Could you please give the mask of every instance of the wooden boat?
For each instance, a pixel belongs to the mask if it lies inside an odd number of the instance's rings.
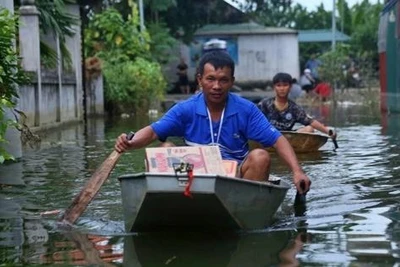
[[[293,148],[296,153],[304,153],[315,152],[326,143],[329,137],[325,135],[317,133],[304,133],[293,131],[280,131],[287,139]],[[254,142],[251,142],[250,145],[251,148],[256,148],[261,146]],[[268,151],[273,152],[276,150],[272,147],[267,149]]]
[[[192,197],[188,197],[183,194],[188,182],[188,177],[182,174],[150,173],[149,172],[126,175],[119,177],[121,188],[123,210],[125,221],[125,228],[127,232],[148,232],[162,230],[180,229],[199,230],[203,229],[210,230],[227,231],[261,229],[270,225],[273,221],[273,216],[281,204],[290,186],[285,181],[278,179],[271,182],[260,182],[208,174],[201,174],[195,175],[190,188]]]

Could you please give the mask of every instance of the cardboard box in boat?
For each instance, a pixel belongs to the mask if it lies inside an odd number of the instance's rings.
[[[179,164],[184,163],[193,164],[193,174],[214,174],[226,176],[235,176],[237,167],[237,162],[233,160],[222,160],[220,150],[218,146],[178,146],[176,147],[160,147],[146,148],[146,166],[148,172],[159,173],[170,173],[175,174],[175,168],[179,166]]]

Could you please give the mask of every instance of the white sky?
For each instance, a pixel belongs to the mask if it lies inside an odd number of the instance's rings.
[[[314,10],[322,3],[323,3],[326,10],[332,10],[333,2],[335,0],[294,0],[294,3],[299,3],[303,6],[307,8],[309,10]],[[347,3],[349,7],[353,6],[354,4],[362,2],[362,0],[346,0]],[[377,3],[379,0],[369,0],[370,3]],[[383,0],[380,0],[380,2],[383,3]]]

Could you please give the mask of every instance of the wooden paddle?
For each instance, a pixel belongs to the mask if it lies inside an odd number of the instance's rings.
[[[338,149],[339,147],[337,143],[337,140],[332,138],[332,141],[334,145],[336,151],[337,147]],[[331,136],[333,134],[333,130],[329,130],[329,135]]]
[[[74,199],[72,203],[59,220],[59,221],[71,224],[73,224],[85,210],[88,205],[98,192],[100,188],[104,182],[109,176],[114,167],[118,160],[121,155],[122,154],[114,150],[95,172],[85,186],[81,191]],[[130,132],[127,136],[127,139],[130,140],[134,137],[134,132]]]
[[[300,217],[305,215],[304,214],[306,210],[306,193],[301,194],[298,190],[295,197],[294,207],[295,215],[296,217]],[[301,190],[305,190],[305,181],[303,180],[300,181],[300,187],[303,189]]]

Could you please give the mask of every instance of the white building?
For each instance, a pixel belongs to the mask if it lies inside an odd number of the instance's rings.
[[[211,39],[216,38],[227,41],[227,50],[235,61],[235,75],[237,83],[242,84],[265,83],[272,80],[272,77],[278,72],[286,72],[295,77],[299,77],[299,56],[298,31],[286,28],[265,27],[255,23],[244,23],[240,24],[208,25],[196,31],[193,43],[189,46],[181,46],[181,54],[189,63],[189,78],[193,79],[198,60],[201,55],[203,44]]]

